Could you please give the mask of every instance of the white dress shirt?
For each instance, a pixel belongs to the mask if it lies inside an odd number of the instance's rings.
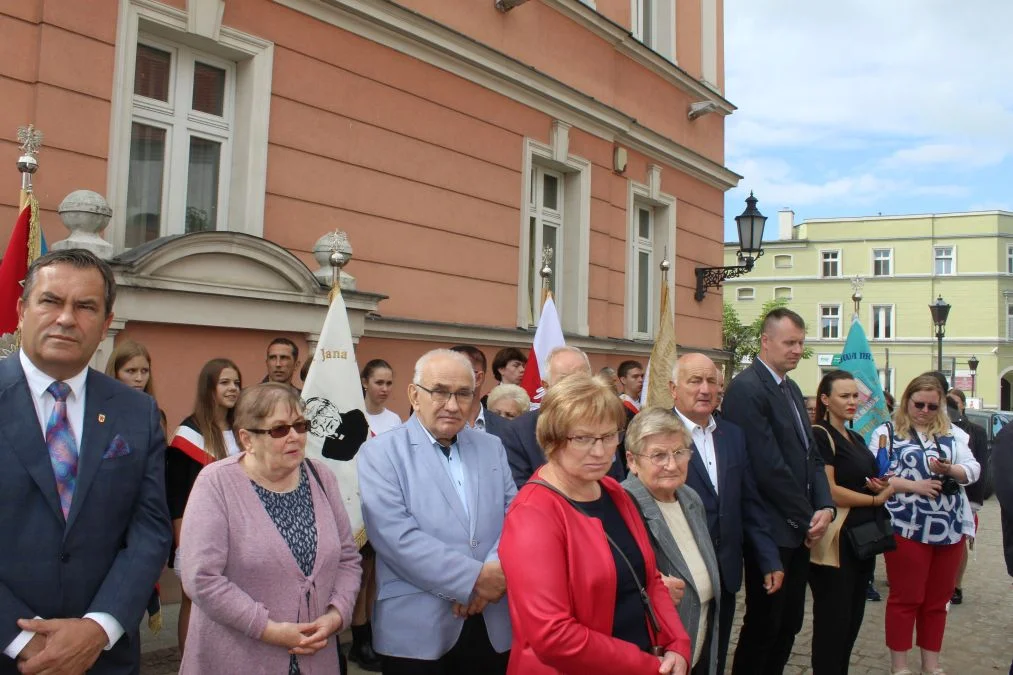
[[[438,454],[439,460],[444,467],[458,495],[466,514],[470,517],[470,512],[468,504],[468,487],[458,444],[455,438],[450,447],[449,457],[443,453],[443,447],[420,421],[420,425],[431,442],[434,449]]]
[[[56,380],[37,368],[21,350],[19,357],[29,388],[42,434],[44,439],[48,422],[55,406],[55,399],[46,390]],[[88,372],[87,368],[65,381],[71,390],[66,402],[68,419],[72,434],[77,442],[79,451],[84,421],[85,399],[85,388]],[[112,615],[102,612],[86,613],[83,618],[91,619],[100,625],[109,638],[105,650],[109,650],[125,632],[122,626]],[[34,636],[35,632],[23,631],[4,649],[4,654],[14,660]],[[80,458],[78,466],[80,471]],[[33,617],[39,619],[43,617]]]
[[[716,423],[713,416],[709,416],[707,425],[702,427],[688,418],[676,408],[676,412],[689,432],[705,466],[711,483],[718,494],[718,476],[716,450],[713,439],[713,433],[716,428]]]

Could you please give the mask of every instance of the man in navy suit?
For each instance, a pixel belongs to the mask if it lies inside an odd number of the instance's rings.
[[[669,385],[675,409],[694,442],[687,482],[699,495],[705,506],[709,532],[717,555],[721,581],[718,658],[716,672],[723,674],[735,609],[735,597],[741,586],[743,563],[743,539],[747,540],[759,559],[768,595],[779,591],[783,578],[782,567],[777,546],[771,535],[747,454],[745,438],[740,428],[729,422],[715,418],[713,414],[719,400],[720,383],[717,368],[711,359],[702,354],[686,354],[676,362]]]
[[[815,446],[800,388],[786,375],[797,366],[804,350],[805,322],[797,313],[785,308],[775,308],[763,319],[760,351],[752,364],[730,382],[722,407],[724,418],[743,429],[750,461],[774,540],[778,545],[784,576],[781,592],[769,594],[762,563],[752,547],[745,551],[746,610],[733,663],[734,675],[762,675],[783,673],[795,638],[803,624],[811,545],[823,536],[836,514],[823,462]]]
[[[111,320],[116,287],[110,267],[86,250],[63,250],[45,255],[30,266],[17,308],[22,334],[22,350],[0,362],[0,467],[0,538],[4,543],[0,561],[0,675],[22,673],[96,673],[102,675],[136,674],[139,670],[140,651],[138,626],[153,588],[168,555],[172,533],[164,495],[164,439],[155,400],[87,367]]]
[[[538,467],[546,463],[545,455],[536,438],[536,428],[540,410],[534,410],[523,414],[506,424],[497,424],[487,430],[500,437],[505,447],[512,474],[518,489],[524,485]],[[547,390],[564,378],[575,373],[591,374],[590,362],[586,354],[578,348],[569,346],[561,346],[553,349],[549,354],[547,361],[547,370],[543,384]],[[608,475],[620,482],[625,479],[625,471],[621,462],[614,458]]]

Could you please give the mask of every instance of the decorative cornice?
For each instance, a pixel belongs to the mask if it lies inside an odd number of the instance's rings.
[[[281,5],[423,61],[609,141],[624,145],[653,159],[670,165],[718,189],[727,190],[737,185],[741,177],[724,166],[639,123],[637,119],[515,59],[423,15],[391,2],[375,2],[371,0],[273,0]],[[729,103],[701,84],[699,92],[709,92],[707,99],[732,110]],[[677,72],[690,79],[681,69],[655,54],[656,58],[666,63],[667,79],[675,78]],[[582,5],[571,9],[590,12],[599,17],[598,23],[608,20]],[[640,48],[630,47],[648,61],[653,58],[638,49],[649,51],[640,44]]]

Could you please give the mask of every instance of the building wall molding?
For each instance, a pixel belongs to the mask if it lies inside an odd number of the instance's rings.
[[[612,143],[619,143],[656,161],[668,164],[718,189],[727,190],[737,185],[741,177],[724,166],[639,123],[636,119],[525,64],[429,18],[393,3],[364,0],[273,0],[281,5],[400,52],[484,87]],[[598,17],[592,24],[600,27],[611,22],[576,0],[556,0],[555,6],[565,4],[569,9]],[[731,104],[698,82],[693,94],[731,110]],[[641,58],[659,67],[663,58],[640,45],[645,54],[635,49]],[[668,65],[692,80],[673,64]]]
[[[209,327],[272,330],[282,326],[291,332],[318,333],[328,310],[327,291],[299,259],[282,247],[262,238],[231,232],[203,232],[162,238],[131,250],[110,261],[115,273],[118,287],[116,318],[125,323],[132,321]],[[354,338],[361,336],[366,314],[376,312],[385,295],[356,291],[342,291]]]
[[[367,317],[363,336],[369,338],[452,343],[465,343],[483,346],[530,348],[534,335],[534,330],[452,323],[444,323],[375,315]],[[582,336],[566,332],[564,336],[567,345],[577,347],[591,354],[649,356],[654,342]],[[678,344],[677,349],[679,355],[692,352],[705,354],[716,361],[727,362],[731,354],[722,350]]]

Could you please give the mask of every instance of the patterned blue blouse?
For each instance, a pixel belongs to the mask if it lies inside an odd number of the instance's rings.
[[[304,465],[300,469],[300,479],[297,488],[293,491],[282,493],[273,492],[251,481],[264,507],[287,544],[302,572],[307,576],[311,574],[315,565],[317,549],[317,531],[311,491]],[[298,660],[295,655],[291,655],[288,675],[300,675]]]
[[[967,524],[965,512],[970,513],[966,496],[962,488],[956,495],[947,495],[940,493],[938,497],[932,498],[913,493],[896,493],[887,501],[886,506],[891,515],[895,533],[910,540],[933,545],[944,545],[959,543],[964,535],[974,536],[973,522]],[[948,435],[926,438],[915,432],[915,438],[909,439],[893,435],[890,470],[896,477],[914,481],[938,477],[929,468],[928,462],[929,458],[961,464],[964,458],[952,435]],[[890,435],[885,424],[874,431],[871,437],[870,450],[877,446],[880,435]]]

